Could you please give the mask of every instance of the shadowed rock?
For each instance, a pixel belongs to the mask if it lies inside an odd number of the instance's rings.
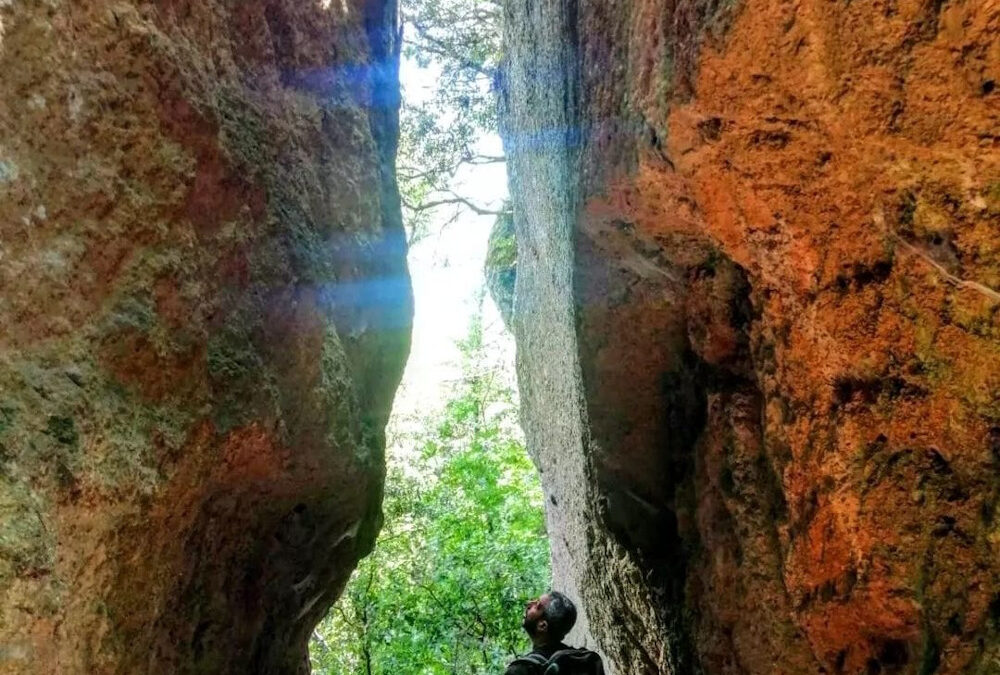
[[[0,413],[0,671],[9,672],[114,673],[294,673],[306,668],[306,645],[313,626],[335,599],[359,557],[369,552],[380,524],[385,421],[408,349],[412,305],[395,179],[398,46],[393,2],[176,2],[0,2]]]

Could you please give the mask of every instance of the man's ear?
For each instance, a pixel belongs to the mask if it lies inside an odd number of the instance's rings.
[[[536,632],[541,633],[548,633],[548,625],[547,621],[543,619],[539,621],[536,625]]]

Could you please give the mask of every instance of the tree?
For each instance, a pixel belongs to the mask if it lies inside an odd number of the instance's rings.
[[[481,323],[477,318],[467,339],[460,345],[464,356],[463,378],[444,410],[428,419],[425,428],[407,435],[401,451],[390,455],[385,502],[385,523],[373,555],[362,561],[330,615],[318,626],[311,650],[314,672],[330,675],[386,675],[396,673],[464,675],[499,672],[525,643],[519,620],[524,602],[549,586],[548,550],[539,480],[524,447],[515,419],[516,408],[513,393],[485,363]]]
[[[461,167],[504,162],[503,154],[484,155],[479,148],[484,135],[497,133],[497,103],[495,93],[500,63],[502,4],[497,0],[406,0],[401,7],[404,26],[403,56],[436,75],[431,92],[427,96],[405,95],[401,113],[401,135],[397,172],[406,220],[412,241],[425,231],[429,215],[442,207],[452,207],[452,220],[465,209],[481,215],[500,214],[504,209],[481,204],[454,188],[454,178]]]

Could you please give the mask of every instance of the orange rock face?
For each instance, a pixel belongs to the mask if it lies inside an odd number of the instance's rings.
[[[749,1],[736,5],[642,0],[607,9],[585,5],[564,17],[571,57],[560,63],[579,130],[561,152],[578,197],[570,206],[575,229],[572,300],[584,422],[590,436],[564,453],[582,453],[590,505],[549,518],[591,523],[586,543],[568,549],[563,576],[588,606],[589,628],[621,673],[1000,673],[1000,527],[996,516],[1000,461],[1000,106],[1000,3]],[[531,113],[518,114],[516,99],[535,86],[528,76],[508,85],[508,138],[516,187],[539,155],[514,143]],[[547,225],[514,201],[520,242]],[[542,469],[559,474],[541,450]],[[550,475],[549,493],[565,487]],[[522,366],[522,381],[539,377]],[[522,284],[517,302],[533,291]]]
[[[408,347],[411,298],[393,169],[398,98],[395,11],[393,3],[247,2],[0,2],[0,433],[0,673],[293,673],[307,667],[305,648],[313,626],[332,603],[359,557],[369,551],[379,526],[385,421]]]

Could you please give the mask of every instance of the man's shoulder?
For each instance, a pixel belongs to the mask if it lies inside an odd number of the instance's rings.
[[[555,648],[551,648],[543,653],[536,651],[524,656],[520,657],[510,664],[504,672],[504,675],[535,675],[541,670],[537,667],[552,658],[562,658],[556,655],[566,654],[570,658],[577,659],[584,656],[590,662],[594,661],[601,663],[600,656],[595,652],[582,648],[576,648],[561,644]]]
[[[537,652],[533,652],[526,655],[519,657],[509,665],[505,671],[504,675],[535,675],[539,670],[538,666],[544,664],[547,660],[546,656]]]
[[[555,653],[551,656],[552,660],[556,661],[560,664],[560,668],[567,669],[572,672],[584,672],[603,675],[604,671],[603,662],[599,654],[589,649],[568,647]]]
[[[509,665],[503,675],[536,675],[538,669],[522,657]]]

